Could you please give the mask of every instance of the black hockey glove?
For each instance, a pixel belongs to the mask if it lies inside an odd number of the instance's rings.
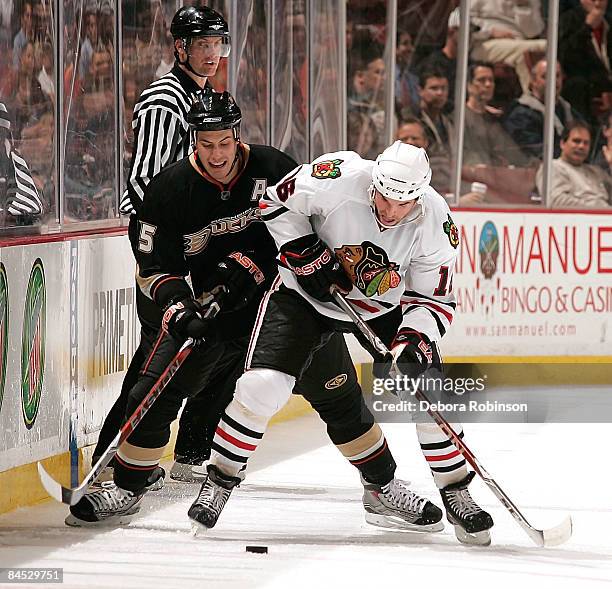
[[[441,368],[441,364],[438,352],[427,335],[410,328],[401,328],[397,333],[391,345],[391,353],[395,357],[400,372],[410,378],[416,378],[432,366]],[[384,377],[388,376],[393,362],[389,359],[380,364],[378,370],[375,370],[375,375],[379,377]],[[399,350],[399,345],[405,345],[400,354]]]
[[[162,321],[162,329],[170,334],[177,341],[183,342],[188,338],[192,338],[197,341],[205,339],[209,343],[214,337],[214,330],[212,326],[213,320],[203,318],[204,313],[200,304],[193,299],[187,298],[179,302],[171,304],[164,313]]]
[[[261,287],[265,282],[265,275],[255,263],[250,255],[236,251],[230,254],[218,263],[215,269],[206,280],[205,290],[213,294],[224,292],[223,301],[223,311],[236,311],[248,305]]]
[[[308,295],[322,302],[332,302],[333,298],[329,289],[334,285],[347,294],[354,287],[350,279],[332,251],[316,234],[310,234],[284,244],[280,249],[281,259],[294,273],[298,283]]]

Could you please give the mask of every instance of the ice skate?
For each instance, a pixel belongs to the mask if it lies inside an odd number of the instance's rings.
[[[185,456],[177,455],[169,475],[172,480],[180,482],[191,483],[202,483],[207,476],[207,463],[200,459],[191,459]]]
[[[362,482],[364,486],[363,503],[366,512],[365,517],[367,523],[380,527],[425,532],[434,532],[443,530],[444,526],[442,522],[442,511],[425,497],[421,497],[408,488],[407,483],[399,479],[395,479],[383,486],[368,483],[362,477]]]
[[[70,507],[70,513],[65,521],[66,525],[79,527],[84,526],[119,525],[129,523],[134,515],[140,510],[140,503],[146,491],[136,494],[116,486],[113,482],[108,481],[101,484],[100,488],[86,494],[77,504]]]
[[[490,514],[480,508],[471,496],[468,490],[468,486],[476,474],[472,471],[462,480],[447,486],[440,490],[448,521],[454,526],[456,537],[460,542],[465,544],[487,546],[492,542],[489,530],[494,524]]]
[[[214,527],[234,487],[241,483],[241,479],[224,474],[215,465],[209,465],[207,476],[196,499],[189,509],[188,515],[192,522],[192,532],[195,536],[200,532]]]

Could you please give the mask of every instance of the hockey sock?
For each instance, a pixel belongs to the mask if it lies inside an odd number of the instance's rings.
[[[239,477],[246,466],[247,460],[256,449],[266,429],[268,418],[256,415],[250,411],[235,398],[228,406],[217,428],[213,439],[210,464],[217,466],[223,473],[232,476]]]
[[[147,481],[152,473],[158,466],[164,450],[165,446],[158,448],[144,448],[135,446],[125,441],[120,447],[116,455],[114,474],[114,481],[117,486],[123,489],[138,493],[144,490],[147,485]]]
[[[423,453],[431,470],[436,486],[440,489],[448,485],[462,480],[468,473],[465,459],[455,447],[453,443],[437,424],[416,423],[417,436]],[[461,424],[450,424],[459,437],[463,438],[463,429]]]
[[[366,432],[352,440],[341,444],[336,444],[341,453],[359,470],[363,478],[368,482],[383,486],[393,480],[396,467],[395,461],[390,451],[385,437],[379,425],[374,423]]]

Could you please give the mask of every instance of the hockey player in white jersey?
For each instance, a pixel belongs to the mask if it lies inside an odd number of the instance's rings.
[[[237,383],[235,395],[216,431],[207,478],[189,513],[191,519],[208,528],[214,526],[234,486],[238,485],[249,457],[255,450],[271,417],[290,397],[293,385],[310,362],[312,355],[334,331],[356,332],[348,317],[333,301],[330,289],[336,286],[392,352],[408,376],[416,377],[433,365],[441,364],[436,342],[444,335],[453,317],[455,306],[452,281],[459,235],[444,199],[429,186],[431,171],[425,150],[398,141],[384,151],[375,161],[365,160],[352,151],[326,154],[294,170],[277,185],[269,189],[260,206],[262,216],[279,249],[280,278],[263,299],[251,339],[245,372]],[[488,544],[493,520],[472,499],[467,488],[475,473],[468,473],[466,462],[437,424],[416,424],[419,441],[443,500],[448,520],[454,525],[458,539],[464,543]],[[365,485],[364,503],[373,520],[385,512],[383,493]],[[462,436],[460,424],[453,427]]]

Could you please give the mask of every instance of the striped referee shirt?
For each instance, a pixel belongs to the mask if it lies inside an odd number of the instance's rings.
[[[5,105],[0,102],[0,168],[6,184],[6,197],[5,206],[8,213],[15,216],[28,215],[40,215],[43,210],[43,206],[38,191],[26,162],[14,147],[11,121]]]
[[[196,95],[201,89],[191,77],[176,64],[170,72],[154,82],[144,90],[134,108],[132,127],[134,131],[134,144],[127,186],[120,203],[120,213],[125,214],[133,214],[142,203],[145,190],[150,181],[162,168],[187,156],[190,151],[190,138],[186,116]],[[207,80],[206,85],[211,86]]]

